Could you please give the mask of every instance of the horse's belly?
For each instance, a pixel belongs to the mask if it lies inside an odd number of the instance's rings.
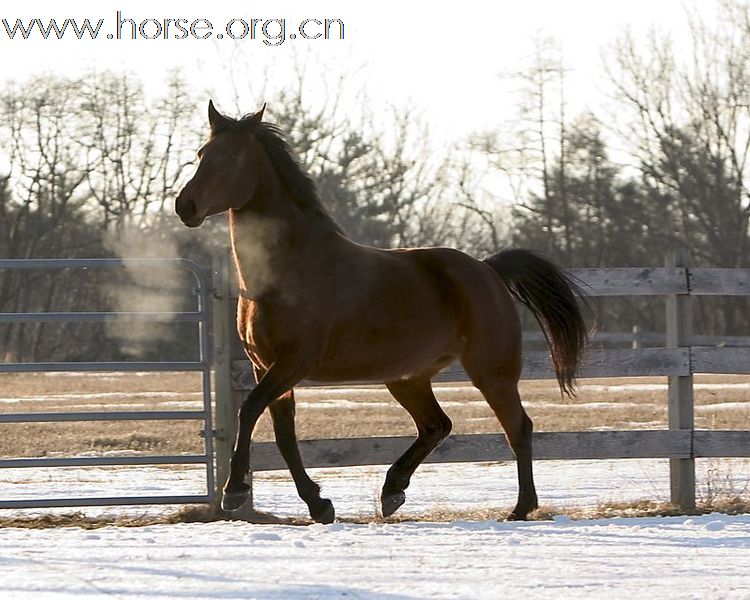
[[[311,372],[308,378],[315,381],[333,382],[338,381],[387,381],[432,372],[436,372],[453,362],[459,356],[459,343],[451,336],[437,336],[433,335],[419,338],[407,338],[400,336],[385,340],[369,340],[353,339],[343,340],[336,348],[332,348]]]

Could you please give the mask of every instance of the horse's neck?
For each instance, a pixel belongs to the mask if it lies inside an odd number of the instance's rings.
[[[248,298],[257,299],[269,294],[293,292],[293,288],[304,284],[304,276],[313,270],[310,264],[328,251],[326,240],[331,238],[325,228],[321,229],[321,223],[310,222],[310,218],[294,209],[278,210],[270,203],[270,210],[229,210],[230,237],[242,295]],[[286,205],[286,201],[276,200],[275,207]]]
[[[283,242],[279,239],[282,232],[281,224],[278,220],[249,212],[232,210],[229,214],[230,238],[242,295],[251,298],[258,298],[276,288],[280,282],[276,280],[280,275],[275,264],[278,260],[276,248]]]

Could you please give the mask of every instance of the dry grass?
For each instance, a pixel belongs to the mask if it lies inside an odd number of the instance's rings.
[[[84,529],[95,529],[112,526],[121,527],[142,527],[158,525],[185,523],[206,523],[230,520],[235,520],[220,509],[209,505],[188,505],[178,510],[160,515],[151,514],[95,517],[79,512],[63,514],[49,514],[38,516],[14,516],[6,518],[0,518],[0,528],[46,529],[51,528],[76,527]],[[271,514],[259,511],[253,511],[246,514],[243,520],[255,524],[309,525],[312,521],[303,519],[277,517]]]
[[[105,374],[82,374],[78,375],[35,373],[23,374],[1,374],[0,381],[0,411],[6,413],[153,410],[201,410],[200,375],[191,373]],[[98,422],[26,423],[0,425],[0,457],[24,457],[53,456],[125,450],[132,450],[150,454],[196,453],[201,451],[202,443],[200,436],[201,424],[196,421],[104,421]]]
[[[121,410],[183,410],[200,408],[200,376],[192,373],[88,374],[78,376],[33,374],[4,374],[0,376],[0,412],[108,411]],[[554,381],[528,381],[521,384],[522,397],[537,431],[562,431],[614,429],[666,429],[666,378],[629,379],[584,380],[577,398],[561,397]],[[135,450],[150,453],[193,453],[201,450],[199,422],[179,421],[172,422],[138,421],[0,425],[0,457],[29,457],[120,450]],[[356,388],[311,388],[298,391],[297,431],[300,439],[402,435],[412,435],[415,429],[408,415],[390,396],[382,385]],[[696,424],[697,428],[750,429],[750,376],[697,376],[696,381]],[[477,390],[465,385],[449,384],[436,386],[436,395],[453,421],[455,433],[482,433],[499,431],[497,420]],[[274,439],[269,417],[263,416],[254,437],[258,442]],[[640,388],[627,388],[627,383],[638,383]]]
[[[550,521],[562,516],[574,521],[621,518],[688,516],[718,513],[733,515],[750,514],[750,497],[728,496],[714,499],[710,503],[699,502],[695,510],[687,513],[673,504],[648,500],[640,500],[629,502],[605,502],[593,507],[562,507],[542,506],[530,515],[530,521]],[[186,506],[178,511],[163,515],[104,517],[94,517],[79,513],[21,517],[0,518],[0,528],[46,529],[51,528],[74,527],[85,529],[96,529],[109,526],[134,527],[183,523],[206,523],[233,520],[222,511],[210,506]],[[422,513],[397,515],[387,518],[376,515],[339,519],[340,522],[356,524],[425,522],[448,523],[459,521],[479,522],[505,520],[511,509],[488,508],[459,511],[445,507]],[[309,519],[299,518],[283,518],[259,511],[252,511],[243,520],[255,524],[276,524],[304,526],[314,523]]]
[[[564,507],[542,506],[528,516],[530,521],[549,521],[561,515],[572,520],[610,519],[617,517],[658,517],[708,514],[714,512],[730,514],[743,514],[750,513],[750,498],[731,497],[715,500],[710,506],[700,502],[695,510],[687,513],[672,503],[641,500],[629,502],[605,502],[593,507]],[[511,510],[510,506],[506,510],[494,508],[460,511],[448,508],[435,510],[420,514],[395,515],[386,519],[381,517],[358,519],[341,519],[345,522],[362,523],[433,522],[505,520]]]
[[[149,374],[87,374],[76,376],[53,374],[0,374],[0,413],[141,410],[187,410],[200,408],[200,375],[190,373],[157,373]],[[578,397],[570,399],[561,396],[553,381],[521,382],[521,395],[538,431],[614,429],[666,429],[666,378],[584,380]],[[203,447],[200,421],[127,421],[115,422],[0,424],[0,457],[66,456],[117,451],[135,451],[146,454],[198,453]],[[306,389],[298,391],[297,430],[301,439],[401,435],[411,435],[415,432],[410,419],[382,387]],[[696,424],[697,428],[750,429],[750,376],[696,376]],[[30,518],[0,518],[0,527],[101,527],[109,525],[130,526],[223,520],[225,516],[209,507],[190,507],[161,516],[124,517],[98,519],[78,513]],[[464,385],[450,384],[436,387],[437,397],[453,421],[455,433],[498,432],[499,424],[477,391]],[[609,518],[616,516],[663,516],[681,513],[673,505],[645,501],[621,504],[606,503],[593,508],[544,508],[534,514],[534,519],[548,519],[560,514],[573,519]],[[709,477],[696,512],[750,512],[750,491],[732,488],[733,474],[719,468]],[[511,507],[465,512],[438,510],[422,515],[394,516],[387,522],[503,519]],[[253,513],[252,522],[306,524],[305,519],[279,519],[263,513]],[[258,442],[274,439],[268,416],[263,416],[254,437]],[[384,522],[379,517],[367,516],[352,522]],[[638,388],[626,387],[637,382]]]

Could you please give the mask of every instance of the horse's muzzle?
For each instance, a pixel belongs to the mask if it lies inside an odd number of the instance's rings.
[[[203,218],[197,214],[196,206],[194,200],[188,196],[183,191],[178,196],[175,203],[175,211],[185,226],[192,228],[200,226],[203,222]]]

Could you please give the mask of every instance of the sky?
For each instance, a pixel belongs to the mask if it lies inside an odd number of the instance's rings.
[[[339,18],[344,24],[344,39],[315,40],[287,39],[280,45],[268,46],[261,39],[233,41],[229,39],[105,39],[115,29],[118,4],[86,1],[60,3],[46,0],[3,4],[0,17],[9,20],[39,18],[46,24],[53,17],[60,25],[66,18],[104,20],[98,40],[77,40],[72,35],[62,40],[9,39],[0,23],[0,47],[4,77],[21,80],[36,73],[79,74],[93,69],[127,70],[145,81],[149,90],[160,91],[167,72],[179,66],[191,82],[228,112],[250,112],[270,88],[277,90],[294,83],[294,61],[307,64],[307,84],[312,96],[324,93],[325,84],[344,72],[346,95],[341,111],[356,111],[360,91],[364,89],[371,104],[384,113],[389,106],[416,108],[437,138],[457,141],[471,132],[489,129],[512,117],[515,101],[512,82],[501,74],[520,70],[532,49],[535,36],[553,36],[559,40],[568,71],[567,96],[573,114],[607,102],[602,53],[627,26],[640,35],[655,26],[660,32],[673,31],[679,43],[686,26],[684,0],[631,0],[627,3],[608,0],[524,0],[502,0],[494,3],[466,0],[459,3],[393,2],[362,3],[333,0],[310,2],[275,0],[210,3],[129,1],[118,6],[122,16],[139,24],[148,19],[208,19],[219,33],[230,19],[287,19],[287,37],[303,19]],[[150,22],[144,31],[153,36],[157,26]],[[268,31],[275,36],[274,24]]]

